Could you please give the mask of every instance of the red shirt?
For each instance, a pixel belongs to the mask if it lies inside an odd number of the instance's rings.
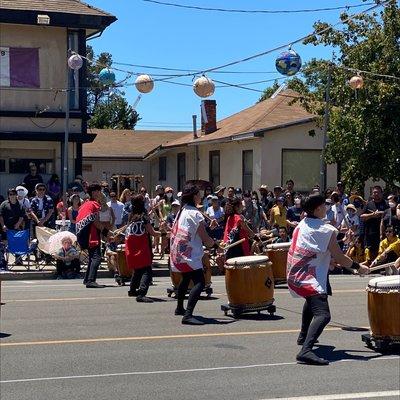
[[[243,220],[243,216],[237,214],[233,214],[228,217],[226,222],[223,241],[228,244],[231,244],[243,238],[250,239],[244,229],[242,229],[241,224]],[[245,240],[244,242],[237,246],[233,247],[231,253],[228,249],[227,259],[238,256],[249,256],[251,252],[250,251],[250,245],[249,240]]]
[[[76,220],[76,229],[77,235],[84,235],[84,236],[88,235],[87,240],[87,244],[89,248],[93,248],[100,245],[100,231],[95,227],[94,222],[96,219],[101,207],[99,203],[93,200],[89,200],[83,204],[79,209],[78,214]]]

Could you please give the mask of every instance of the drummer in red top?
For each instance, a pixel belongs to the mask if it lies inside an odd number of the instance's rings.
[[[226,259],[243,256],[248,256],[251,254],[250,247],[250,240],[256,236],[250,227],[249,227],[242,214],[243,206],[242,201],[239,197],[235,197],[229,200],[225,207],[225,214],[227,218],[225,228],[223,242],[228,245],[243,239],[247,239],[239,245],[233,247],[228,249],[226,255]]]
[[[137,302],[143,302],[150,303],[154,301],[146,296],[147,292],[152,279],[152,263],[153,257],[151,240],[150,236],[159,236],[160,232],[155,232],[150,222],[145,206],[145,199],[141,194],[133,197],[131,201],[132,207],[130,222],[125,231],[125,255],[128,268],[133,270],[128,296],[132,297],[136,297]]]

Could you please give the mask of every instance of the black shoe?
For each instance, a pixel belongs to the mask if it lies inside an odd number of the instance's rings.
[[[201,321],[192,316],[184,316],[182,319],[182,324],[191,325],[204,325],[204,322]]]
[[[181,307],[182,308],[178,307],[175,309],[175,313],[173,314],[177,315],[184,316],[186,311],[185,308]]]
[[[151,303],[155,302],[150,298],[145,296],[142,296],[138,295],[136,299],[137,302]]]
[[[137,291],[135,290],[129,290],[128,292],[128,296],[131,297],[136,297],[137,295]]]
[[[106,286],[102,285],[101,285],[96,282],[90,282],[90,281],[86,283],[86,288],[103,288]]]
[[[299,362],[311,365],[328,365],[330,361],[321,358],[311,351],[308,351],[304,353],[300,353],[296,356],[296,360]]]
[[[299,345],[303,345],[305,341],[305,338],[303,337],[299,337],[297,340],[297,344]],[[314,343],[314,344],[319,343],[319,342],[317,339]]]

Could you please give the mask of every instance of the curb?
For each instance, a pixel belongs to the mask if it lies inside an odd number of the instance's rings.
[[[11,271],[4,273],[0,274],[0,281],[27,280],[52,280],[54,275],[54,270],[48,271],[31,271],[17,272]],[[169,272],[168,268],[164,267],[158,267],[157,265],[153,265],[153,277],[169,277]],[[97,278],[112,278],[110,271],[102,269],[98,271]]]

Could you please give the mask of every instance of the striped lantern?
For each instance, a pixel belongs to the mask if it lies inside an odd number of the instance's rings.
[[[143,75],[139,75],[135,81],[135,85],[137,90],[141,93],[148,93],[152,91],[154,87],[154,82],[152,78],[148,75],[144,74]]]
[[[215,85],[211,79],[205,76],[203,76],[197,79],[196,79],[193,85],[193,89],[196,94],[200,97],[205,98],[213,95],[215,90]]]

